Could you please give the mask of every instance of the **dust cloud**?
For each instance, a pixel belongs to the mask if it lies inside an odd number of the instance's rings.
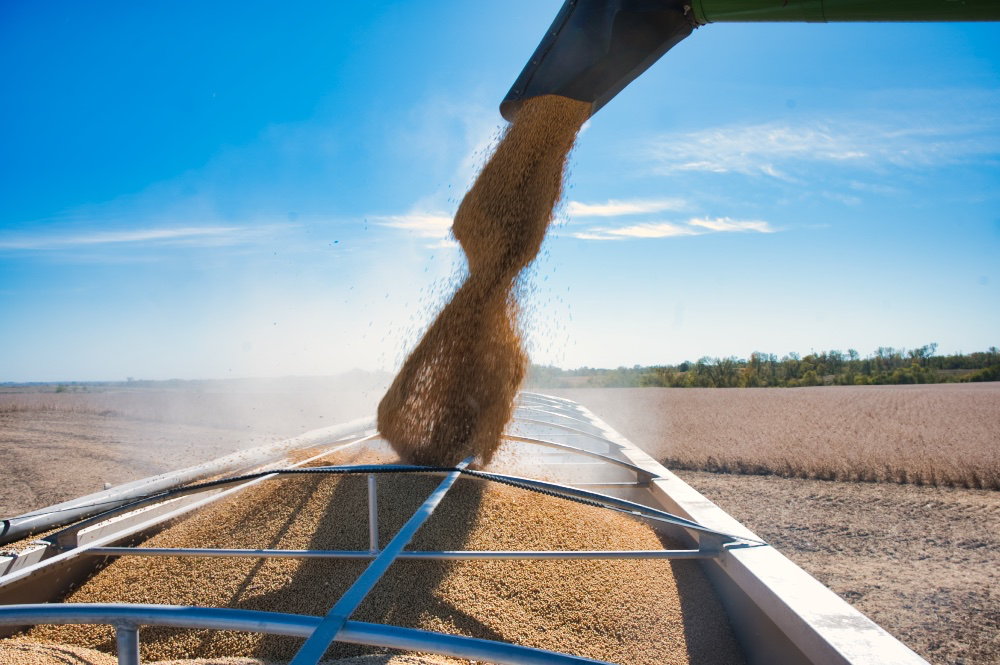
[[[371,415],[392,377],[387,373],[358,371],[337,376],[189,381],[136,381],[128,383],[95,383],[64,386],[60,393],[55,385],[0,386],[0,468],[4,468],[4,482],[0,484],[0,517],[9,517],[125,483],[203,463],[233,453],[276,442],[311,431]]]

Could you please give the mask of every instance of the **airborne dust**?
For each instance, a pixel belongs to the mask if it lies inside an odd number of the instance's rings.
[[[453,465],[471,455],[487,464],[500,444],[503,429],[512,417],[516,393],[525,375],[529,359],[524,349],[515,284],[519,275],[537,256],[561,194],[567,160],[580,128],[590,114],[590,104],[556,96],[545,96],[526,100],[512,124],[506,128],[495,151],[464,198],[456,214],[452,229],[468,260],[468,276],[407,359],[378,407],[378,429],[403,460],[416,464]]]

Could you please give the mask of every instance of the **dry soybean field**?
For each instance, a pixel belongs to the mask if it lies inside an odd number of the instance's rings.
[[[844,387],[785,389],[589,389],[549,391],[582,403],[638,445],[677,471],[678,475],[933,664],[1000,663],[1000,492],[975,486],[996,487],[1000,449],[1000,384],[956,385]]]
[[[580,402],[601,416],[608,415],[612,426],[673,470],[680,469],[848,481],[873,481],[1000,490],[1000,383],[891,386],[847,386],[787,389],[697,389],[643,388],[559,390],[549,391]]]

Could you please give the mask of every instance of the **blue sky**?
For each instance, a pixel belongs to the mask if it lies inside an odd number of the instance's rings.
[[[442,2],[274,3],[4,3],[0,9],[0,202],[0,381],[198,378],[330,374],[353,368],[394,370],[453,286],[462,255],[447,236],[451,216],[501,126],[497,106],[560,6],[560,1]],[[800,25],[710,25],[696,31],[589,121],[575,150],[563,208],[532,274],[529,304],[533,358],[565,367],[672,363],[700,356],[855,348],[865,355],[880,345],[912,347],[937,341],[940,352],[983,350],[1000,338],[1000,26],[962,24]]]

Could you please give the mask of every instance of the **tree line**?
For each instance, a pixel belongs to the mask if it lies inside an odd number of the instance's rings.
[[[937,343],[932,343],[912,350],[881,347],[864,358],[855,349],[826,351],[804,355],[792,352],[780,358],[773,354],[754,352],[746,359],[733,356],[723,358],[703,357],[695,362],[688,361],[675,365],[639,366],[604,369],[585,367],[567,371],[553,366],[532,365],[528,374],[528,384],[540,387],[718,387],[722,388],[789,387],[832,385],[870,385],[994,381],[1000,380],[1000,350],[994,346],[985,351],[966,354],[936,355]]]

